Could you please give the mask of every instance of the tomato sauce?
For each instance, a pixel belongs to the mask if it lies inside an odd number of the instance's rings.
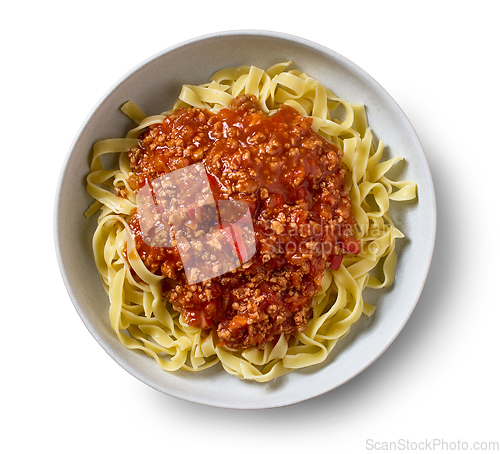
[[[288,336],[304,330],[311,315],[311,299],[318,290],[326,267],[339,268],[342,255],[349,253],[359,253],[359,242],[353,233],[355,222],[351,212],[351,204],[344,181],[345,170],[341,164],[341,151],[311,129],[311,121],[289,106],[283,106],[271,115],[264,115],[253,96],[240,96],[235,99],[229,108],[214,112],[202,109],[180,109],[166,118],[162,124],[152,126],[143,133],[139,147],[130,150],[129,159],[134,172],[129,182],[136,190],[160,176],[187,166],[203,162],[215,200],[233,200],[245,202],[250,209],[255,235],[256,253],[249,261],[231,272],[196,284],[188,285],[180,254],[176,247],[151,247],[144,242],[137,213],[132,215],[129,222],[135,237],[138,252],[148,269],[166,278],[165,290],[173,307],[182,313],[187,323],[205,329],[215,329],[222,344],[234,349],[264,346],[266,342],[275,340],[283,333]]]

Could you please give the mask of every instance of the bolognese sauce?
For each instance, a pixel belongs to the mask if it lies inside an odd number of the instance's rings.
[[[260,347],[284,334],[288,336],[304,331],[311,314],[311,300],[320,288],[326,266],[337,268],[344,253],[359,254],[359,243],[352,231],[355,221],[351,212],[351,204],[344,181],[345,171],[341,164],[342,152],[311,129],[312,120],[302,116],[292,107],[284,105],[271,115],[265,115],[253,96],[242,95],[234,99],[229,108],[214,112],[200,108],[178,109],[161,123],[147,128],[140,138],[139,146],[129,150],[129,159],[133,173],[129,179],[130,186],[137,191],[146,184],[167,173],[202,162],[207,173],[214,199],[244,202],[248,206],[253,224],[256,252],[246,263],[223,275],[194,284],[188,284],[178,247],[151,247],[143,240],[138,213],[133,213],[129,221],[140,257],[150,271],[166,278],[164,287],[174,308],[182,313],[187,324],[204,329],[215,329],[222,345],[238,350],[250,347]]]

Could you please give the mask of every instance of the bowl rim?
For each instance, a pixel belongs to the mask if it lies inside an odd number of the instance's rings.
[[[267,30],[251,29],[229,30],[205,34],[188,39],[168,47],[154,54],[133,67],[115,82],[101,97],[86,117],[72,141],[62,164],[56,189],[53,211],[53,237],[58,266],[64,283],[73,305],[88,330],[110,357],[134,377],[156,390],[173,397],[187,401],[221,408],[244,409],[262,409],[286,406],[309,400],[331,391],[351,380],[365,370],[379,358],[394,341],[403,329],[414,310],[423,290],[431,264],[435,244],[437,227],[437,213],[435,191],[429,164],[420,140],[413,126],[403,110],[387,91],[371,76],[360,67],[347,58],[335,51],[325,46],[310,40],[286,33]],[[105,339],[86,317],[75,294],[69,277],[61,244],[60,218],[64,215],[60,209],[62,187],[64,183],[66,171],[68,167],[74,150],[90,120],[106,99],[126,80],[141,68],[173,51],[202,41],[230,37],[232,36],[248,36],[252,38],[261,37],[290,41],[325,54],[334,59],[338,60],[383,92],[404,117],[417,142],[422,161],[425,166],[424,171],[428,174],[431,196],[430,200],[432,216],[428,223],[429,246],[425,260],[425,271],[414,301],[408,305],[408,311],[404,319],[401,319],[397,330],[385,342],[376,354],[372,356],[371,360],[331,388],[322,390],[318,392],[311,392],[306,396],[290,397],[278,404],[268,405],[252,405],[252,403],[229,405],[218,404],[209,399],[205,401],[192,398],[181,393],[169,392],[158,386],[144,374],[130,366],[121,357],[113,356]]]

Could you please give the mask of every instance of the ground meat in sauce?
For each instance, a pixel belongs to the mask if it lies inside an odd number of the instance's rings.
[[[280,334],[291,335],[304,330],[311,315],[311,299],[318,290],[326,268],[337,255],[359,252],[359,245],[352,232],[354,222],[349,198],[344,183],[344,171],[340,162],[342,152],[311,129],[311,122],[289,106],[283,106],[269,117],[262,112],[254,97],[245,95],[236,98],[229,108],[216,113],[196,108],[178,110],[161,124],[148,128],[141,137],[140,145],[128,152],[133,173],[129,181],[135,190],[164,174],[198,162],[204,162],[215,200],[240,200],[247,204],[251,212],[255,234],[256,253],[251,260],[233,271],[198,284],[188,285],[179,253],[176,247],[166,248],[150,247],[143,242],[137,212],[129,220],[140,256],[149,270],[165,277],[164,290],[170,293],[170,301],[174,308],[183,314],[188,324],[205,329],[216,329],[222,345],[235,349],[264,346],[266,342],[276,340]]]

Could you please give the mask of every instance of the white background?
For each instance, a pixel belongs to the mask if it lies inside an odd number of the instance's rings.
[[[427,441],[442,441],[457,450],[456,442],[499,442],[500,402],[499,346],[500,318],[498,243],[498,207],[500,68],[498,61],[500,39],[494,2],[410,1],[337,1],[293,2],[253,1],[240,3],[88,0],[84,2],[11,2],[3,6],[0,33],[2,72],[1,102],[3,207],[1,227],[2,287],[1,333],[2,347],[0,449],[4,452],[133,452],[137,453],[182,452],[322,452],[359,453],[383,447],[374,443],[408,441],[410,450]],[[343,386],[319,398],[286,408],[253,411],[223,410],[180,401],[154,391],[125,372],[100,347],[81,322],[63,286],[54,251],[52,220],[56,185],[65,156],[83,121],[102,95],[131,68],[166,47],[203,34],[232,29],[264,29],[289,33],[323,44],[350,59],[374,77],[398,102],[416,129],[428,157],[435,185],[438,211],[437,243],[428,281],[414,313],[395,343],[367,370]]]

